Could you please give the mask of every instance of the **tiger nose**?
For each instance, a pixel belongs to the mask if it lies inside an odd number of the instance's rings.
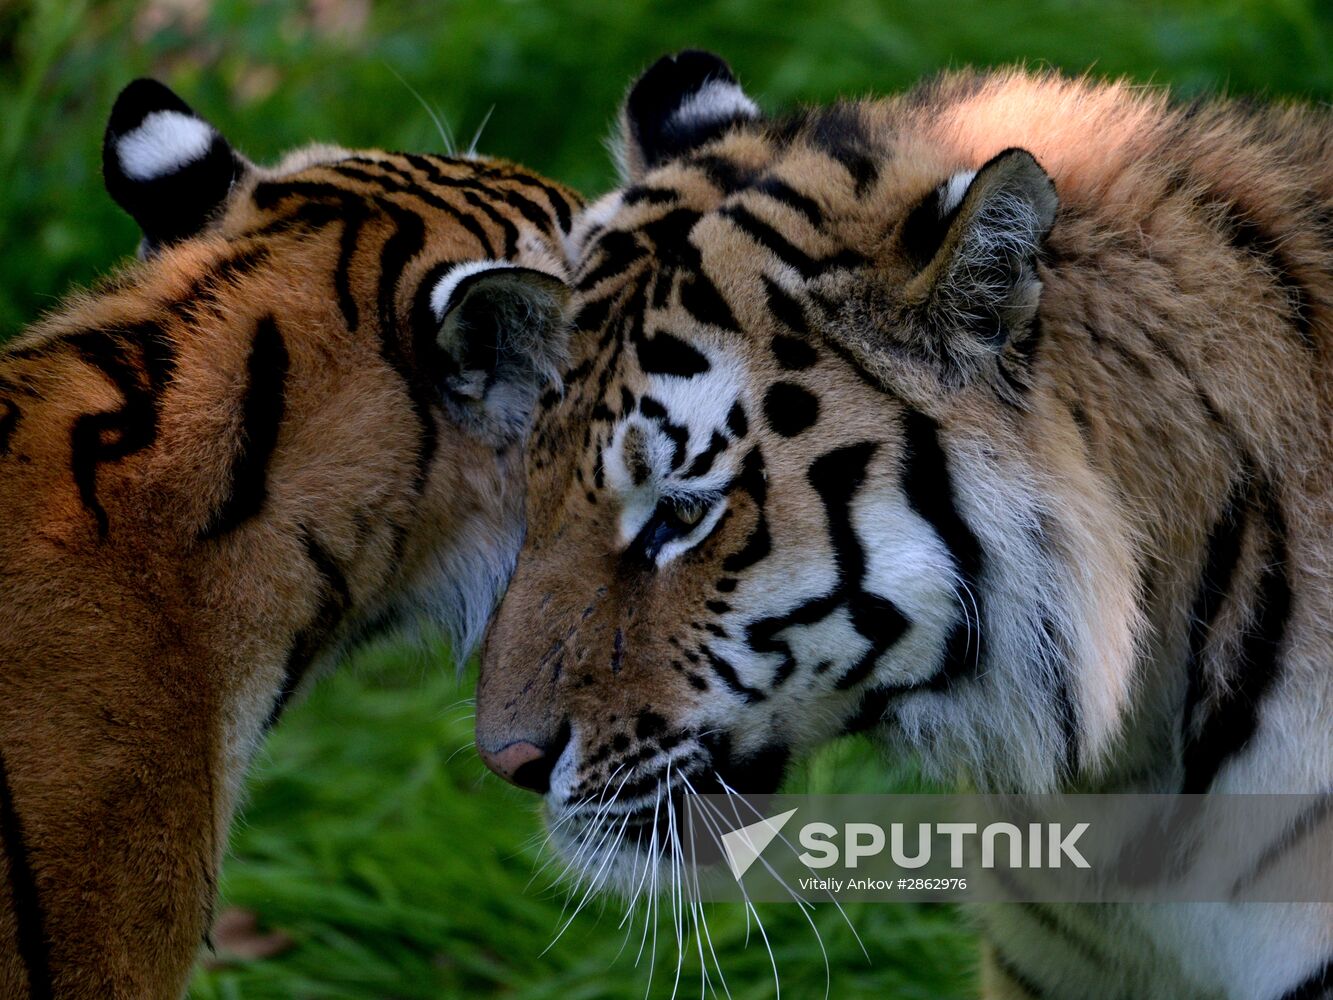
[[[559,751],[553,753],[529,741],[519,740],[510,743],[495,751],[491,751],[479,746],[479,755],[489,769],[512,784],[542,794],[549,790],[550,779]]]

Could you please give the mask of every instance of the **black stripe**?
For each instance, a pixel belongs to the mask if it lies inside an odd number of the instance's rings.
[[[765,274],[762,278],[765,290],[767,305],[771,313],[781,322],[795,333],[806,334],[810,331],[804,310],[799,301],[790,295]],[[807,348],[812,354],[814,348]]]
[[[406,183],[414,183],[415,179],[409,171],[391,160],[373,158],[362,156],[352,156],[340,162],[347,164],[357,164],[375,168],[391,175]]]
[[[427,156],[415,154],[402,154],[412,167],[424,174],[428,187],[460,190],[466,197],[468,192],[472,192],[474,197],[483,197],[499,201],[507,201],[509,192],[498,190],[494,185],[481,180],[476,176],[448,176]],[[543,230],[549,232],[553,229],[553,224],[549,213],[544,212],[533,203],[519,196],[515,196],[526,204],[526,208],[519,209],[526,215],[536,209],[536,219],[531,219]],[[421,190],[420,178],[404,173],[405,189]],[[456,161],[445,161],[454,166],[461,165]]]
[[[794,626],[807,626],[823,620],[844,604],[852,625],[869,643],[868,649],[835,680],[835,687],[846,690],[863,682],[872,672],[882,656],[906,631],[910,623],[892,601],[864,589],[867,559],[853,523],[852,507],[856,494],[864,484],[870,462],[879,447],[875,442],[864,442],[821,454],[811,465],[806,476],[824,506],[827,529],[838,574],[835,585],[828,593],[805,601],[784,614],[761,619],[747,626],[746,641],[755,652],[775,654],[781,658],[773,676],[774,689],[791,677],[798,665],[787,640],[778,637]],[[833,665],[827,659],[814,666],[814,674],[823,673]]]
[[[9,451],[11,438],[22,416],[20,408],[12,400],[4,399],[0,401],[0,443],[0,456],[8,455]]]
[[[690,241],[691,232],[702,216],[700,212],[691,209],[677,208],[642,223],[637,231],[652,242],[657,251],[657,263],[659,268],[668,272],[677,269],[699,271],[702,264],[699,248]]]
[[[399,176],[394,176],[393,171],[379,171],[369,170],[353,165],[348,160],[335,163],[319,165],[326,169],[353,180],[368,184],[378,189],[378,194],[402,189],[404,182]],[[378,167],[383,165],[373,161],[364,161],[369,164]]]
[[[359,308],[350,286],[350,268],[357,251],[361,229],[368,215],[363,204],[349,203],[344,214],[344,223],[340,238],[338,259],[335,266],[334,277],[335,293],[348,330],[354,332],[359,328]]]
[[[338,204],[320,201],[302,203],[291,213],[273,218],[256,227],[242,231],[237,238],[257,237],[262,238],[288,233],[298,228],[316,232],[344,218],[343,208]],[[356,199],[345,199],[344,204],[354,204]]]
[[[1305,347],[1312,350],[1316,348],[1312,330],[1313,323],[1310,291],[1295,274],[1290,260],[1283,251],[1281,241],[1257,222],[1250,211],[1232,200],[1218,197],[1214,202],[1222,211],[1223,228],[1228,241],[1234,249],[1253,258],[1270,273],[1287,300],[1293,324]]]
[[[735,331],[739,329],[737,322],[728,302],[713,282],[701,271],[685,278],[681,283],[679,297],[681,306],[698,322],[715,326],[725,330]]]
[[[496,258],[498,255],[484,228],[473,216],[457,208],[437,195],[421,189],[405,189],[405,193],[417,197],[427,204],[447,213],[476,239],[486,258]]]
[[[613,296],[609,295],[593,300],[584,300],[579,311],[572,321],[572,328],[577,331],[586,331],[590,332],[602,329],[608,321],[613,303]],[[572,383],[573,371],[566,376],[566,381]]]
[[[1280,1000],[1329,1000],[1333,995],[1333,958],[1326,963],[1307,979],[1281,996]]]
[[[869,649],[836,679],[835,686],[844,690],[859,684],[869,676],[881,657],[908,629],[907,619],[891,600],[864,590],[867,559],[853,520],[852,506],[856,495],[864,484],[870,462],[880,446],[873,442],[862,442],[825,453],[812,462],[806,477],[819,496],[825,511],[828,533],[839,575],[835,591],[817,605],[831,600],[834,606],[845,601],[852,626],[871,643]]]
[[[706,356],[687,341],[665,330],[659,330],[653,337],[637,338],[635,345],[639,365],[644,374],[668,375],[685,378],[708,372],[711,366]]]
[[[382,355],[404,381],[422,433],[417,456],[414,485],[418,492],[424,488],[427,468],[436,451],[438,432],[432,407],[433,400],[414,373],[400,340],[396,301],[398,288],[408,264],[423,248],[425,240],[425,225],[416,213],[385,200],[380,206],[396,223],[397,229],[384,244],[380,254],[381,270],[377,297]]]
[[[756,524],[742,548],[725,557],[721,568],[728,573],[740,573],[767,557],[771,551],[771,536],[765,514],[760,509]]]
[[[1071,682],[1072,657],[1066,637],[1058,630],[1053,614],[1044,611],[1041,618],[1041,626],[1049,647],[1059,652],[1060,657],[1052,682],[1052,695],[1063,745],[1065,775],[1075,777],[1079,772],[1080,742],[1078,723],[1078,711]]]
[[[712,468],[717,456],[728,447],[730,441],[716,430],[712,434],[708,446],[696,456],[687,470],[682,474],[682,478],[697,478],[707,474]]]
[[[509,260],[517,255],[519,232],[513,222],[497,211],[486,201],[473,192],[464,190],[463,195],[466,202],[484,214],[503,234],[505,244],[504,257]]]
[[[824,258],[815,258],[789,241],[770,225],[760,220],[745,208],[738,205],[729,205],[719,210],[721,214],[731,219],[740,229],[784,263],[794,268],[806,279],[817,277],[833,269],[850,269],[864,265],[867,259],[852,250],[843,250]]]
[[[562,232],[569,233],[572,222],[572,214],[570,204],[563,194],[552,185],[532,175],[518,172],[514,170],[490,165],[479,168],[473,167],[478,170],[479,175],[509,182],[520,186],[539,191],[544,195],[552,207]]]
[[[548,214],[536,203],[515,191],[506,188],[498,193],[505,203],[516,209],[527,222],[544,232],[555,234],[555,224]]]
[[[727,427],[733,438],[739,440],[744,438],[748,432],[748,422],[744,408],[740,402],[734,402],[727,415]]]
[[[1306,838],[1333,816],[1333,794],[1325,793],[1304,811],[1279,838],[1266,848],[1250,871],[1236,881],[1229,893],[1233,900],[1242,895],[1250,886],[1259,881],[1284,857],[1293,851],[1296,845]]]
[[[174,348],[157,324],[145,323],[138,326],[111,330],[80,331],[52,342],[48,347],[68,346],[76,351],[84,362],[102,372],[115,386],[124,400],[117,410],[80,415],[71,426],[71,474],[85,508],[94,515],[100,538],[108,535],[108,516],[97,495],[96,470],[101,462],[114,462],[151,446],[156,440],[160,395],[175,364]]]
[[[327,182],[301,181],[268,181],[258,184],[252,193],[252,200],[259,209],[267,211],[288,198],[299,197],[315,201],[325,199],[340,205],[349,199],[360,197],[346,189]]]
[[[231,257],[223,259],[210,267],[192,282],[185,292],[167,306],[173,313],[188,318],[197,316],[202,308],[216,305],[223,290],[230,284],[247,275],[254,273],[269,262],[271,256],[268,247],[257,246],[245,249]]]
[[[20,816],[14,799],[4,756],[0,752],[0,832],[7,857],[18,948],[26,970],[30,1000],[47,1000],[54,997],[50,957],[50,945],[45,926],[45,916],[42,906]]]
[[[1292,594],[1287,571],[1287,533],[1284,519],[1274,497],[1266,500],[1266,519],[1270,543],[1266,564],[1253,590],[1256,606],[1251,620],[1241,631],[1239,655],[1229,683],[1214,701],[1210,712],[1184,750],[1185,777],[1182,791],[1187,793],[1207,791],[1222,767],[1232,756],[1243,750],[1257,729],[1260,704],[1278,678],[1281,664],[1281,650],[1291,609]]]
[[[764,458],[757,447],[751,449],[742,461],[741,470],[728,488],[742,491],[751,495],[756,511],[756,522],[743,547],[725,557],[722,564],[723,571],[730,574],[739,573],[767,557],[771,551],[771,537],[765,513],[767,487]]]
[[[975,671],[982,661],[985,614],[985,600],[981,585],[984,567],[983,552],[978,540],[959,512],[948,460],[940,444],[938,424],[923,412],[908,409],[903,420],[905,454],[902,475],[902,487],[913,510],[931,525],[952,556],[960,581],[959,598],[965,608],[972,609],[953,628],[947,641],[946,658],[937,680],[946,681]]]
[[[301,540],[307,557],[313,565],[321,581],[319,604],[311,621],[297,633],[292,642],[284,672],[284,680],[265,724],[266,730],[276,724],[292,697],[299,688],[319,652],[324,648],[331,634],[354,602],[344,573],[332,556],[306,527],[301,525]]]
[[[702,171],[710,182],[726,194],[730,194],[752,185],[754,174],[750,168],[715,154],[702,154],[691,157],[685,162],[689,165]]]
[[[258,321],[247,363],[247,389],[243,400],[239,443],[230,471],[230,483],[226,497],[199,534],[201,539],[219,538],[260,512],[268,495],[268,467],[277,443],[285,409],[286,383],[290,361],[284,341],[273,317],[269,316]]]
[[[746,685],[741,682],[732,664],[724,658],[714,653],[707,644],[701,644],[700,651],[718,676],[727,687],[750,704],[765,700],[766,696],[764,692]]]
[[[621,205],[628,206],[642,203],[657,204],[669,204],[677,200],[681,196],[675,188],[660,188],[635,185],[625,189],[621,196]]]
[[[1186,690],[1181,719],[1182,751],[1188,754],[1201,705],[1206,692],[1205,673],[1205,658],[1206,646],[1216,618],[1231,589],[1235,569],[1239,560],[1245,528],[1244,471],[1233,485],[1222,510],[1206,541],[1204,563],[1190,611],[1186,671]],[[1200,791],[1191,784],[1200,778],[1191,778],[1186,764],[1185,788]]]
[[[864,122],[856,105],[840,104],[824,109],[813,117],[809,124],[808,138],[813,145],[826,153],[848,171],[853,180],[856,197],[862,197],[879,177],[879,166],[873,157]]]
[[[572,216],[570,202],[554,187],[531,178],[511,174],[506,178],[513,182],[539,190],[543,193],[551,204],[556,214],[557,220],[562,232],[569,233],[572,222]]]
[[[795,437],[817,424],[820,412],[819,397],[799,383],[780,381],[770,385],[765,393],[762,406],[766,422],[773,431],[785,439]]]
[[[1057,916],[1049,904],[1040,904],[1024,899],[1030,892],[1017,879],[1014,872],[1001,865],[991,871],[992,876],[1006,892],[1005,906],[1012,911],[1023,914],[1048,936],[1056,939],[1078,955],[1080,961],[1086,965],[1114,968],[1118,963],[1102,950],[1095,938],[1090,940]]]
[[[585,253],[585,259],[592,260],[595,253],[601,255],[598,264],[578,277],[575,287],[580,291],[590,290],[603,280],[620,275],[633,263],[645,256],[647,252],[636,239],[633,233],[616,230],[605,232]]]
[[[753,186],[752,190],[765,195],[793,209],[801,214],[814,226],[819,227],[823,222],[823,212],[815,200],[795,190],[783,181],[770,177],[762,180]]]
[[[1042,990],[1028,977],[1017,969],[992,943],[992,960],[1001,973],[1021,989],[1032,1000],[1042,1000],[1047,994]]]

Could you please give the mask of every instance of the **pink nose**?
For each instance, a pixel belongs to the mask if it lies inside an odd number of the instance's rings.
[[[543,794],[548,791],[551,772],[555,761],[540,747],[528,741],[519,740],[510,743],[494,752],[478,746],[479,755],[489,769],[512,784]]]

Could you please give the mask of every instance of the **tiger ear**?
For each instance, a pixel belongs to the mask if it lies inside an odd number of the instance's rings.
[[[115,102],[106,129],[103,147],[104,182],[113,199],[138,222],[143,233],[141,257],[162,246],[200,233],[248,166],[216,129],[197,114],[169,88],[152,79],[137,79],[124,88]]]
[[[1053,182],[1029,151],[1015,148],[1003,151],[975,171],[960,171],[928,194],[906,217],[898,234],[902,251],[919,270],[905,288],[906,299],[923,321],[930,337],[943,337],[946,343],[933,345],[942,353],[962,356],[994,353],[1030,326],[1037,309],[1041,287],[1036,271],[1037,257],[1055,221],[1058,201]]]
[[[663,57],[641,75],[633,85],[622,109],[619,148],[622,175],[632,183],[656,166],[721,135],[734,124],[759,118],[759,107],[743,92],[728,64],[714,53],[688,49],[677,54]]]
[[[423,353],[434,356],[447,405],[457,420],[497,445],[506,444],[524,433],[543,387],[559,381],[559,369],[565,360],[567,340],[566,311],[570,291],[564,281],[546,272],[501,261],[476,261],[452,266],[427,287],[428,328],[433,329],[433,342]]]

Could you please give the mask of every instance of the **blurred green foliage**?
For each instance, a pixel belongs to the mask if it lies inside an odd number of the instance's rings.
[[[13,333],[74,284],[84,284],[137,242],[133,226],[101,192],[99,146],[104,119],[118,89],[137,74],[161,76],[253,158],[263,161],[312,138],[399,149],[439,149],[441,137],[400,76],[438,109],[464,147],[484,120],[483,151],[519,160],[593,194],[613,180],[604,144],[624,89],[635,74],[664,51],[686,46],[712,47],[731,60],[749,89],[770,109],[847,94],[892,90],[944,67],[1020,61],[1168,84],[1187,94],[1219,91],[1328,100],[1333,94],[1333,5],[1323,0],[955,0],[808,0],[654,4],[643,0],[291,0],[157,0],[95,3],[88,0],[12,0],[0,6],[0,261],[0,338]]]
[[[296,941],[293,949],[270,961],[225,963],[197,975],[191,1000],[277,1000],[281,998],[443,1000],[618,1000],[671,997],[678,955],[683,958],[680,996],[701,995],[697,946],[689,937],[679,953],[667,903],[663,901],[650,986],[648,948],[636,964],[645,924],[643,911],[623,927],[624,905],[603,899],[592,901],[551,949],[546,951],[584,894],[557,882],[560,866],[545,853],[535,798],[488,775],[473,751],[470,688],[449,672],[443,648],[417,650],[386,643],[366,651],[287,714],[257,766],[221,885],[224,900],[257,911],[267,926],[281,928]],[[813,914],[818,936],[795,905],[758,907],[774,957],[741,907],[718,904],[707,909],[710,936],[734,1000],[763,1000],[774,996],[773,961],[780,971],[783,995],[808,1000],[824,996],[826,976],[821,940],[829,958],[832,998],[893,997],[941,1000],[971,996],[976,958],[972,938],[949,907],[848,906],[847,919],[830,906]],[[884,787],[887,771],[868,758],[865,744],[850,741],[831,748],[792,779],[792,788],[862,793]],[[854,925],[871,958],[864,956],[847,921]],[[710,972],[718,997],[723,994],[710,958]]]
[[[0,0],[0,341],[133,249],[138,233],[101,191],[99,146],[104,119],[118,89],[145,73],[167,81],[251,157],[264,162],[309,139],[411,150],[440,150],[444,141],[412,90],[439,112],[463,148],[485,121],[480,150],[519,160],[594,195],[615,179],[604,144],[627,82],[660,53],[685,46],[711,47],[731,60],[749,89],[770,111],[840,95],[890,91],[943,68],[1021,62],[1172,86],[1185,97],[1210,92],[1323,101],[1333,98],[1333,5],[1324,0],[890,0],[723,0],[717,3],[650,4],[644,0],[299,0],[244,3],[237,0]],[[388,644],[371,650],[288,714],[258,766],[224,877],[224,896],[292,934],[297,947],[273,960],[226,963],[198,975],[192,992],[198,1000],[295,997],[616,1000],[645,994],[647,957],[635,968],[633,942],[620,957],[619,913],[581,915],[554,950],[541,954],[559,927],[563,892],[545,890],[550,872],[525,885],[540,861],[540,826],[532,801],[484,774],[470,747],[467,687],[451,674],[442,651],[423,657]],[[829,952],[832,997],[961,997],[973,994],[972,938],[951,908],[878,906],[850,912],[871,954],[869,964],[835,910],[814,916]],[[741,911],[715,906],[709,916],[732,996],[740,1000],[774,995],[769,958]],[[795,907],[771,907],[764,916],[788,997],[824,996],[824,962],[815,936]],[[862,743],[836,745],[810,764],[796,782],[824,792],[900,788]],[[674,940],[662,942],[651,995],[670,996],[676,954]],[[697,955],[687,961],[682,994],[700,991]]]

